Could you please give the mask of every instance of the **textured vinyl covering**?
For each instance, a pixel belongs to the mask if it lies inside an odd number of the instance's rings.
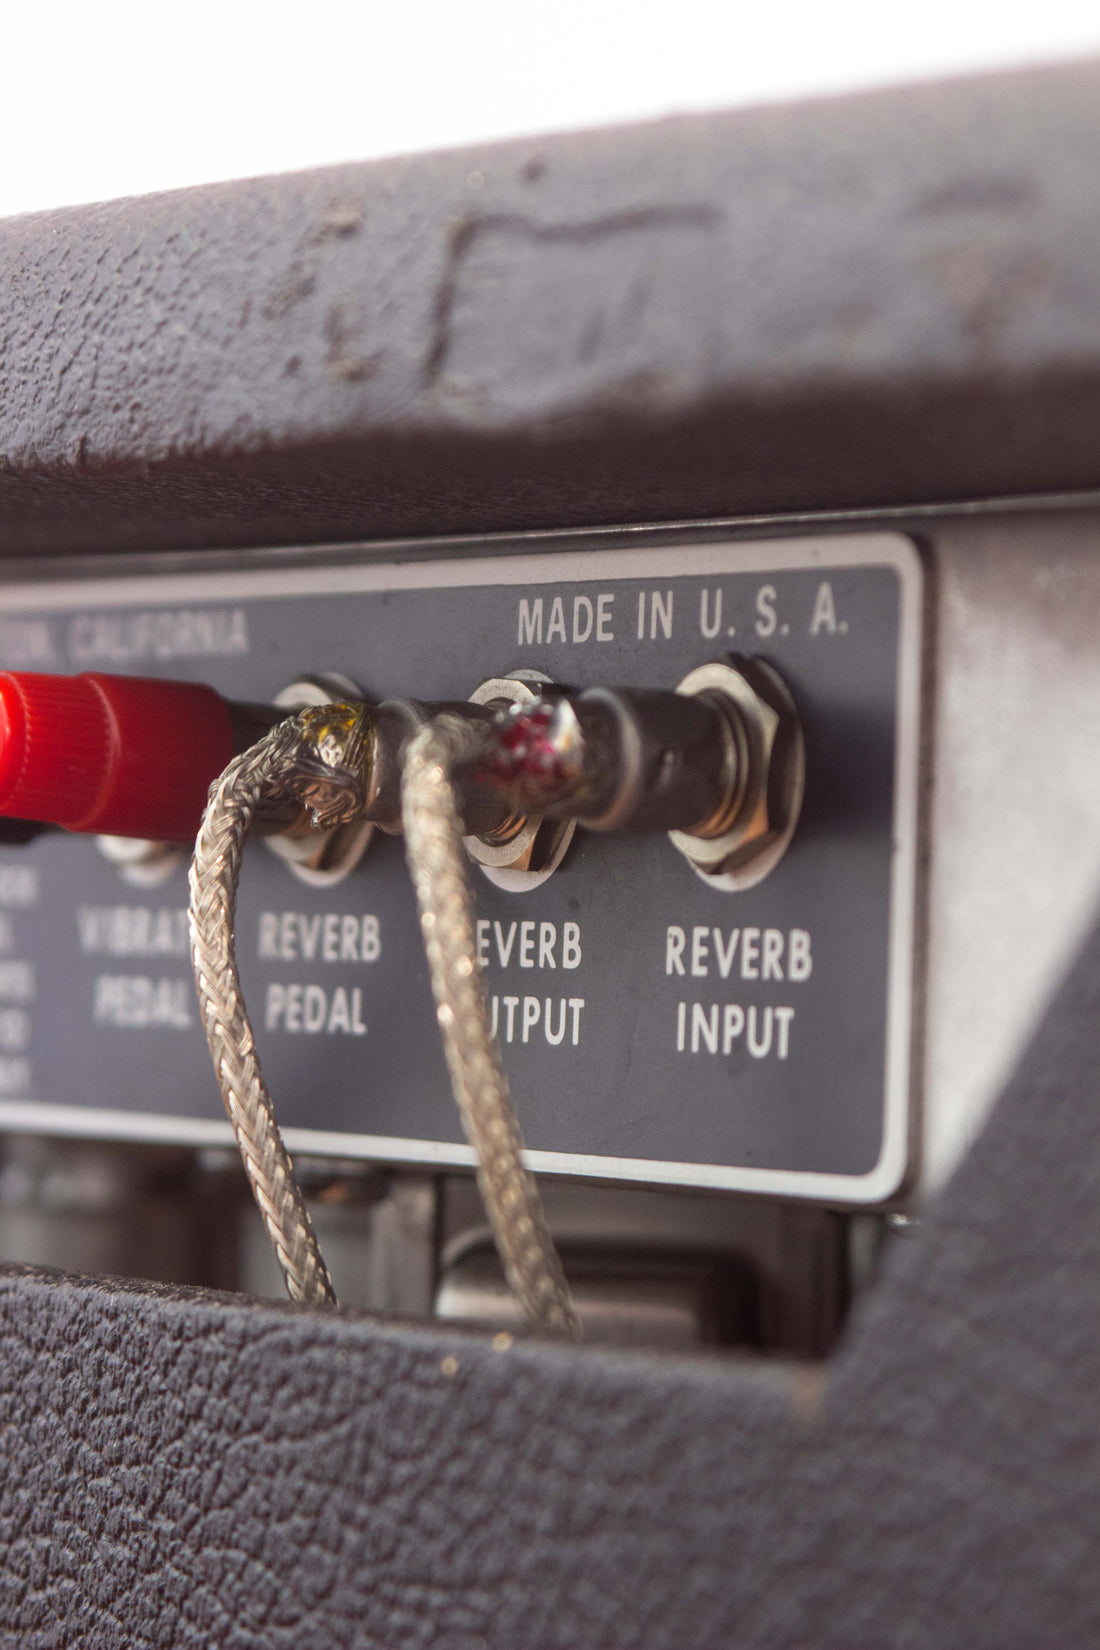
[[[315,171],[0,221],[0,518],[4,553],[287,544],[912,503],[1100,487],[1100,64],[1081,65]]]
[[[0,1645],[35,1650],[65,1646],[328,1650],[335,1646],[513,1650],[812,1645],[819,1650],[1000,1650],[1100,1643],[1100,1591],[1096,1584],[1096,1475],[1100,1414],[1100,1107],[1100,931],[1091,940],[985,1134],[921,1230],[904,1241],[820,1389],[807,1372],[792,1378],[734,1362],[650,1360],[526,1342],[501,1351],[477,1337],[329,1313],[10,1270],[1,1276],[0,1397],[4,1444],[0,1531]]]

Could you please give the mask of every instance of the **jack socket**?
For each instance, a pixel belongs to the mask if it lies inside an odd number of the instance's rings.
[[[357,820],[325,830],[312,829],[305,825],[263,836],[265,844],[299,881],[314,887],[327,887],[341,882],[359,865],[371,842],[374,826],[368,821]],[[311,706],[363,700],[363,693],[349,678],[335,674],[301,676],[276,695],[273,703],[288,713]]]
[[[779,863],[791,842],[800,815],[805,789],[805,748],[802,727],[793,698],[778,672],[763,660],[731,656],[693,670],[677,687],[679,694],[703,696],[720,710],[728,721],[739,752],[742,777],[721,814],[695,833],[671,831],[668,837],[708,885],[730,891],[743,891],[761,882]]]
[[[577,822],[571,818],[551,819],[517,814],[492,833],[465,837],[467,851],[493,885],[510,892],[528,891],[544,883],[560,864],[572,840]],[[526,705],[535,703],[542,695],[542,689],[550,684],[550,679],[537,671],[518,671],[507,676],[487,679],[469,696],[472,703],[495,709],[515,704]]]

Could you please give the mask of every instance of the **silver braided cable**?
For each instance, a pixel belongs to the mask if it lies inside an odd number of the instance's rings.
[[[464,829],[451,776],[456,765],[476,751],[480,735],[458,717],[442,715],[419,730],[406,748],[401,788],[407,857],[416,892],[438,1017],[454,1093],[466,1134],[478,1157],[478,1183],[507,1277],[531,1322],[545,1328],[579,1337],[580,1329],[535,1181],[522,1164],[522,1140],[507,1080],[489,1024],[487,999],[476,957],[476,921],[463,839]]]
[[[213,787],[197,838],[189,876],[189,921],[193,963],[202,1019],[218,1082],[252,1190],[292,1299],[309,1304],[336,1304],[335,1292],[274,1114],[273,1102],[263,1076],[240,983],[235,943],[235,922],[240,864],[245,839],[255,820],[273,807],[290,803],[313,806],[315,823],[330,825],[352,817],[362,801],[366,713],[363,706],[316,707],[274,727],[259,743],[233,760]]]

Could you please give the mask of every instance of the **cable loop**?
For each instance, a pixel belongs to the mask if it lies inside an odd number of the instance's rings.
[[[201,1015],[220,1089],[253,1193],[292,1299],[312,1304],[336,1304],[335,1292],[275,1117],[273,1102],[262,1072],[240,982],[234,935],[240,865],[245,837],[257,822],[286,819],[288,809],[310,809],[314,827],[331,828],[368,812],[377,726],[372,710],[362,705],[313,706],[278,726],[230,765],[214,785],[197,839],[189,876],[191,944]],[[407,747],[401,785],[408,860],[414,881],[443,1041],[463,1125],[478,1158],[478,1181],[510,1285],[533,1323],[578,1337],[580,1330],[534,1180],[522,1165],[522,1140],[505,1074],[491,1033],[475,944],[476,924],[452,768],[478,750],[481,733],[456,716],[440,716],[418,731]]]
[[[535,1182],[522,1163],[522,1140],[507,1079],[489,1024],[486,994],[476,958],[476,920],[463,839],[464,829],[451,776],[456,766],[474,756],[484,735],[456,716],[441,715],[419,730],[406,748],[402,792],[406,853],[416,893],[439,1022],[454,1093],[465,1132],[477,1155],[479,1186],[509,1283],[532,1323],[579,1338],[580,1328]]]
[[[233,760],[213,787],[198,835],[189,875],[189,922],[193,963],[202,1020],[220,1090],[254,1196],[292,1299],[311,1304],[336,1304],[335,1292],[275,1117],[273,1102],[262,1072],[240,982],[235,943],[235,923],[240,863],[245,837],[257,821],[310,807],[316,825],[325,828],[356,818],[365,806],[371,762],[372,716],[362,704],[312,707],[275,726],[261,741]]]

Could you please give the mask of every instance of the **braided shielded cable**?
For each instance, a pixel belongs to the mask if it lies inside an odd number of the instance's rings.
[[[479,1186],[509,1283],[531,1321],[543,1328],[579,1337],[580,1329],[534,1179],[523,1166],[521,1136],[504,1070],[489,1026],[486,996],[476,957],[476,924],[463,839],[464,829],[451,776],[456,766],[476,754],[482,734],[457,717],[443,714],[419,730],[406,748],[402,787],[406,851],[416,893],[441,1031],[455,1096],[467,1137],[477,1153]]]
[[[258,817],[291,803],[312,809],[314,825],[327,828],[358,816],[364,810],[373,756],[373,717],[362,704],[311,707],[272,729],[262,740],[234,760],[213,786],[196,842],[189,875],[191,948],[201,1014],[221,1094],[242,1156],[245,1170],[292,1299],[310,1304],[336,1304],[336,1296],[274,1115],[273,1104],[260,1065],[240,983],[234,936],[240,862],[245,838]]]

